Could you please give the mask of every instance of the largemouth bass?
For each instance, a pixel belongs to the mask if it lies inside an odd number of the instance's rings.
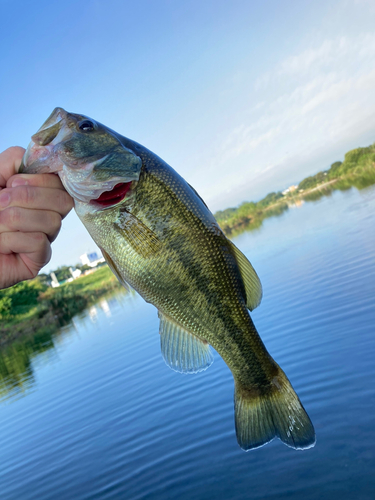
[[[63,184],[74,200],[77,214],[102,252],[108,264],[120,282],[128,284],[159,310],[161,349],[165,363],[177,372],[194,373],[207,369],[213,360],[210,345],[220,354],[232,372],[235,384],[235,424],[238,443],[245,450],[257,448],[277,437],[294,449],[310,449],[315,443],[314,428],[299,399],[283,371],[266,350],[249,314],[261,301],[262,289],[258,276],[249,261],[224,234],[204,202],[193,188],[159,157],[139,144],[122,136],[88,117],[56,108],[32,139],[23,159],[21,170],[26,173],[54,172],[59,175]]]

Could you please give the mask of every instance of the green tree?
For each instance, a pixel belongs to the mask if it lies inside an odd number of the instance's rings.
[[[92,269],[91,267],[86,264],[82,265],[84,264],[77,264],[75,267],[80,270],[81,270],[82,273],[86,271],[87,270]]]
[[[24,281],[10,288],[8,294],[12,299],[12,306],[14,307],[36,305],[38,301],[38,295],[48,287],[40,283],[38,279],[28,281]]]
[[[280,192],[272,192],[268,194],[267,195],[267,196],[258,202],[256,205],[258,209],[263,209],[272,204],[276,203],[279,199],[283,197],[282,193]]]
[[[69,268],[71,267],[69,266],[62,266],[53,271],[54,272],[58,281],[60,282],[68,279],[72,277]]]
[[[335,171],[339,170],[339,169],[342,164],[342,162],[341,161],[337,161],[332,164],[330,168],[330,172],[334,173]]]
[[[231,215],[236,212],[236,209],[231,207],[224,210],[220,210],[215,213],[214,215],[217,221],[224,221],[228,219]]]
[[[40,282],[41,284],[46,286],[50,286],[51,279],[50,275],[43,273],[42,273],[38,275],[37,278]]]
[[[8,317],[9,317],[11,309],[12,304],[12,300],[11,297],[7,296],[2,296],[4,297],[0,297],[0,319],[2,319]]]

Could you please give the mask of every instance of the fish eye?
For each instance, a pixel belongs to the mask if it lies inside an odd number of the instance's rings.
[[[85,132],[90,132],[94,130],[95,128],[94,124],[92,121],[88,120],[84,120],[79,123],[79,129]]]

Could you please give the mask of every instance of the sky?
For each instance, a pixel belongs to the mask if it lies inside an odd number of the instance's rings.
[[[230,0],[174,0],[66,0],[62,2],[18,0],[0,0],[0,151],[14,145],[27,146],[34,134],[56,106],[89,116],[152,150],[182,175],[199,193],[213,212],[248,201],[257,201],[270,192],[282,190],[344,158],[346,152],[356,147],[372,144],[375,140],[375,2],[371,0]],[[65,220],[59,236],[53,245],[53,256],[44,273],[64,264],[75,265],[83,253],[97,248],[73,211]]]

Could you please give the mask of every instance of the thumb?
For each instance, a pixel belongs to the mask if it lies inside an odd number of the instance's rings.
[[[6,187],[7,180],[12,176],[18,172],[21,162],[23,156],[25,152],[24,148],[18,146],[14,146],[7,149],[0,154],[0,188]]]

